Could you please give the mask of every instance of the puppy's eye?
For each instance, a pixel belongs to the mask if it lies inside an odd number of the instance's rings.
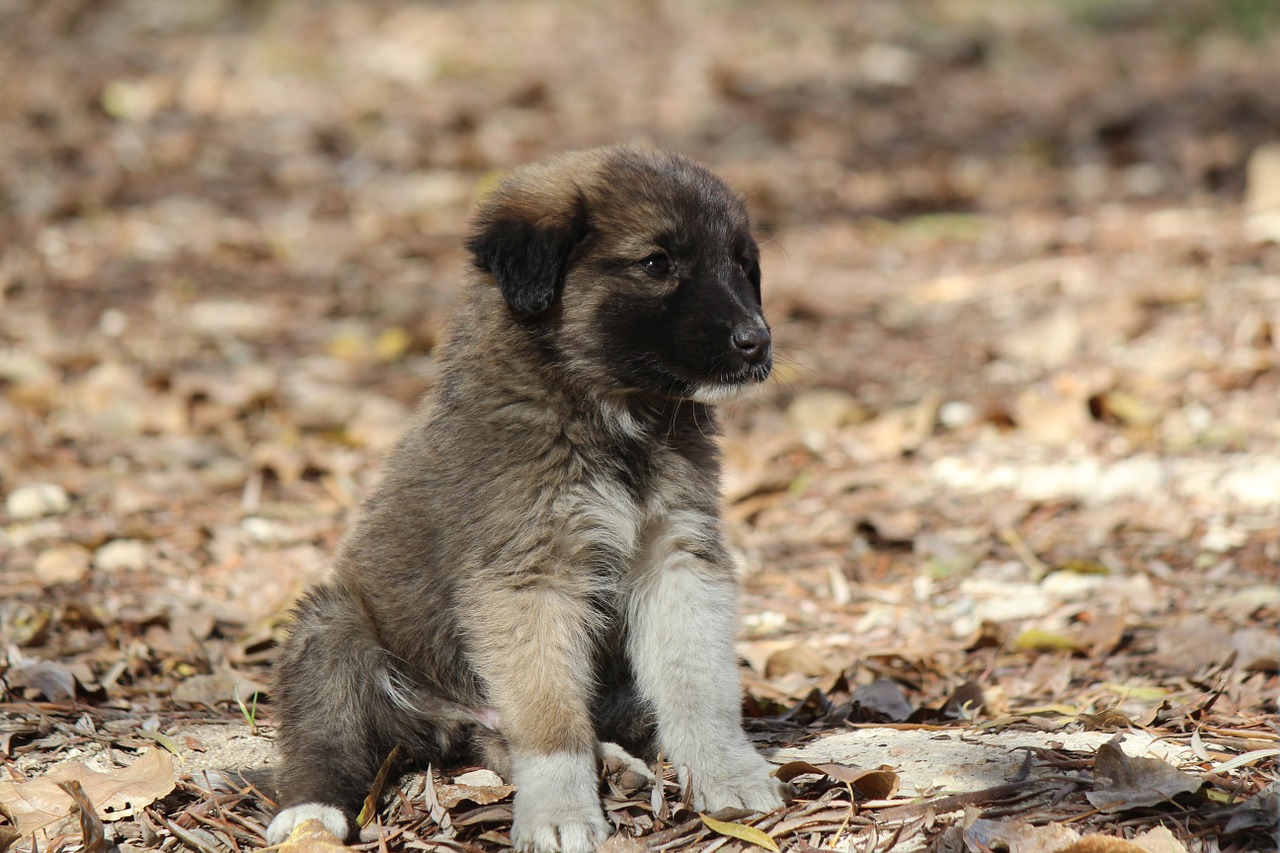
[[[638,265],[642,269],[650,276],[654,278],[667,278],[671,273],[671,264],[669,259],[664,253],[654,253],[639,261]]]

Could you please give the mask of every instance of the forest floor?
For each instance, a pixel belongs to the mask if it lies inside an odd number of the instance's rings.
[[[797,786],[797,800],[778,813],[703,822],[672,788],[608,791],[614,850],[779,847],[787,850],[1244,851],[1276,849],[1280,737],[1280,24],[1267,2],[963,2],[443,2],[255,0],[13,0],[0,7],[0,531],[0,849],[239,852],[260,848],[273,805],[261,769],[271,763],[270,655],[290,600],[325,572],[327,557],[378,476],[380,458],[435,375],[433,352],[469,264],[460,245],[471,200],[503,170],[563,149],[624,141],[674,148],[705,161],[747,194],[763,241],[766,303],[780,357],[774,382],[724,411],[727,525],[743,570],[743,667],[749,728]],[[444,768],[393,784],[362,837],[367,849],[499,850],[508,840],[511,789],[498,780]],[[73,816],[55,779],[75,778],[106,824]]]

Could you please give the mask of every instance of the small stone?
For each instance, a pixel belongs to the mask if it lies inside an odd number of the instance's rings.
[[[943,426],[949,429],[956,429],[974,423],[978,417],[977,407],[966,401],[956,400],[945,402],[939,407],[938,420]]]
[[[21,487],[10,492],[6,499],[6,510],[11,518],[18,521],[29,520],[49,515],[56,515],[64,513],[70,508],[70,499],[63,487],[56,484],[41,483]]]
[[[35,573],[39,581],[45,584],[75,583],[84,579],[89,571],[91,554],[87,549],[77,545],[68,545],[49,549],[40,554],[35,563]]]
[[[488,769],[480,769],[457,776],[454,780],[455,785],[466,785],[476,787],[493,787],[505,785],[503,780],[499,775]]]
[[[93,560],[94,568],[104,572],[137,571],[144,569],[147,563],[147,555],[144,543],[137,540],[122,540],[110,541],[95,552]]]
[[[1280,141],[1259,146],[1253,151],[1248,159],[1246,174],[1245,208],[1248,213],[1259,213],[1267,211],[1280,211]]]
[[[1247,166],[1245,204],[1246,217],[1245,228],[1250,239],[1259,242],[1280,242],[1280,142],[1273,142],[1258,147],[1250,156]]]

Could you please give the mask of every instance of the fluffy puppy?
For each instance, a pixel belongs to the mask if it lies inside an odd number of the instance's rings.
[[[567,154],[513,174],[480,205],[468,244],[477,270],[443,351],[440,386],[386,462],[384,479],[336,556],[332,579],[303,597],[278,659],[275,686],[282,763],[277,775],[283,808],[267,830],[273,844],[308,817],[318,817],[341,838],[354,832],[353,814],[386,756],[399,745],[400,770],[427,763],[485,762],[517,785],[512,838],[518,851],[590,851],[611,832],[599,799],[599,761],[613,743],[649,757],[660,747],[699,809],[738,807],[767,812],[781,804],[782,788],[742,731],[735,651],[737,584],[721,531],[714,415],[710,405],[767,378],[771,364],[770,332],[762,316],[758,256],[743,201],[711,172],[677,155],[619,147]]]

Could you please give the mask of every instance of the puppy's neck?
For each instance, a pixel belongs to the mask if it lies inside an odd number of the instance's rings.
[[[531,319],[513,319],[497,288],[481,283],[470,288],[443,351],[446,394],[459,392],[509,403],[526,401],[529,410],[556,414],[548,423],[596,424],[617,440],[668,443],[687,432],[709,439],[719,432],[713,406],[706,402],[673,398],[647,392],[621,388],[595,365],[589,370],[559,348],[556,341],[558,318],[553,307],[547,316]],[[469,390],[449,387],[458,382],[486,386]],[[452,364],[468,365],[466,372],[453,371]],[[482,372],[476,373],[475,365],[485,365]]]

